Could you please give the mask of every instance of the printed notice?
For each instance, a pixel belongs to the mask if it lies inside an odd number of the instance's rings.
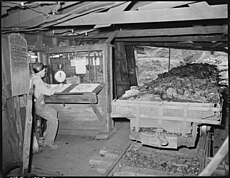
[[[76,74],[86,74],[86,61],[85,57],[83,58],[77,58],[77,60],[75,60],[75,66]]]
[[[75,66],[75,60],[70,60],[70,62],[71,66]]]

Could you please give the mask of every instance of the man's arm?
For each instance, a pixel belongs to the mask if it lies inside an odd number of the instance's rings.
[[[46,95],[48,95],[49,96],[54,94],[54,91],[53,91],[45,85],[47,84],[43,82],[42,79],[38,79],[34,81],[35,89],[36,90],[38,90],[41,94]]]
[[[45,82],[45,86],[48,88],[51,88],[51,85],[46,83]]]

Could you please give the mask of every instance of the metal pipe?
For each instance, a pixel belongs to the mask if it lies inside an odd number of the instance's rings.
[[[170,55],[171,51],[171,48],[169,46],[169,58],[168,71],[170,70],[170,59],[171,53]]]

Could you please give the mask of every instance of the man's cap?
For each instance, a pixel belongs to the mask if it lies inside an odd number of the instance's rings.
[[[42,63],[35,63],[37,64],[33,65],[33,70],[36,74],[37,73],[41,71],[45,68],[47,68],[47,65],[45,65]]]

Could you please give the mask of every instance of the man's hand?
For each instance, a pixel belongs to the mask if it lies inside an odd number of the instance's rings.
[[[51,88],[51,85],[47,84],[46,83],[47,88]]]

